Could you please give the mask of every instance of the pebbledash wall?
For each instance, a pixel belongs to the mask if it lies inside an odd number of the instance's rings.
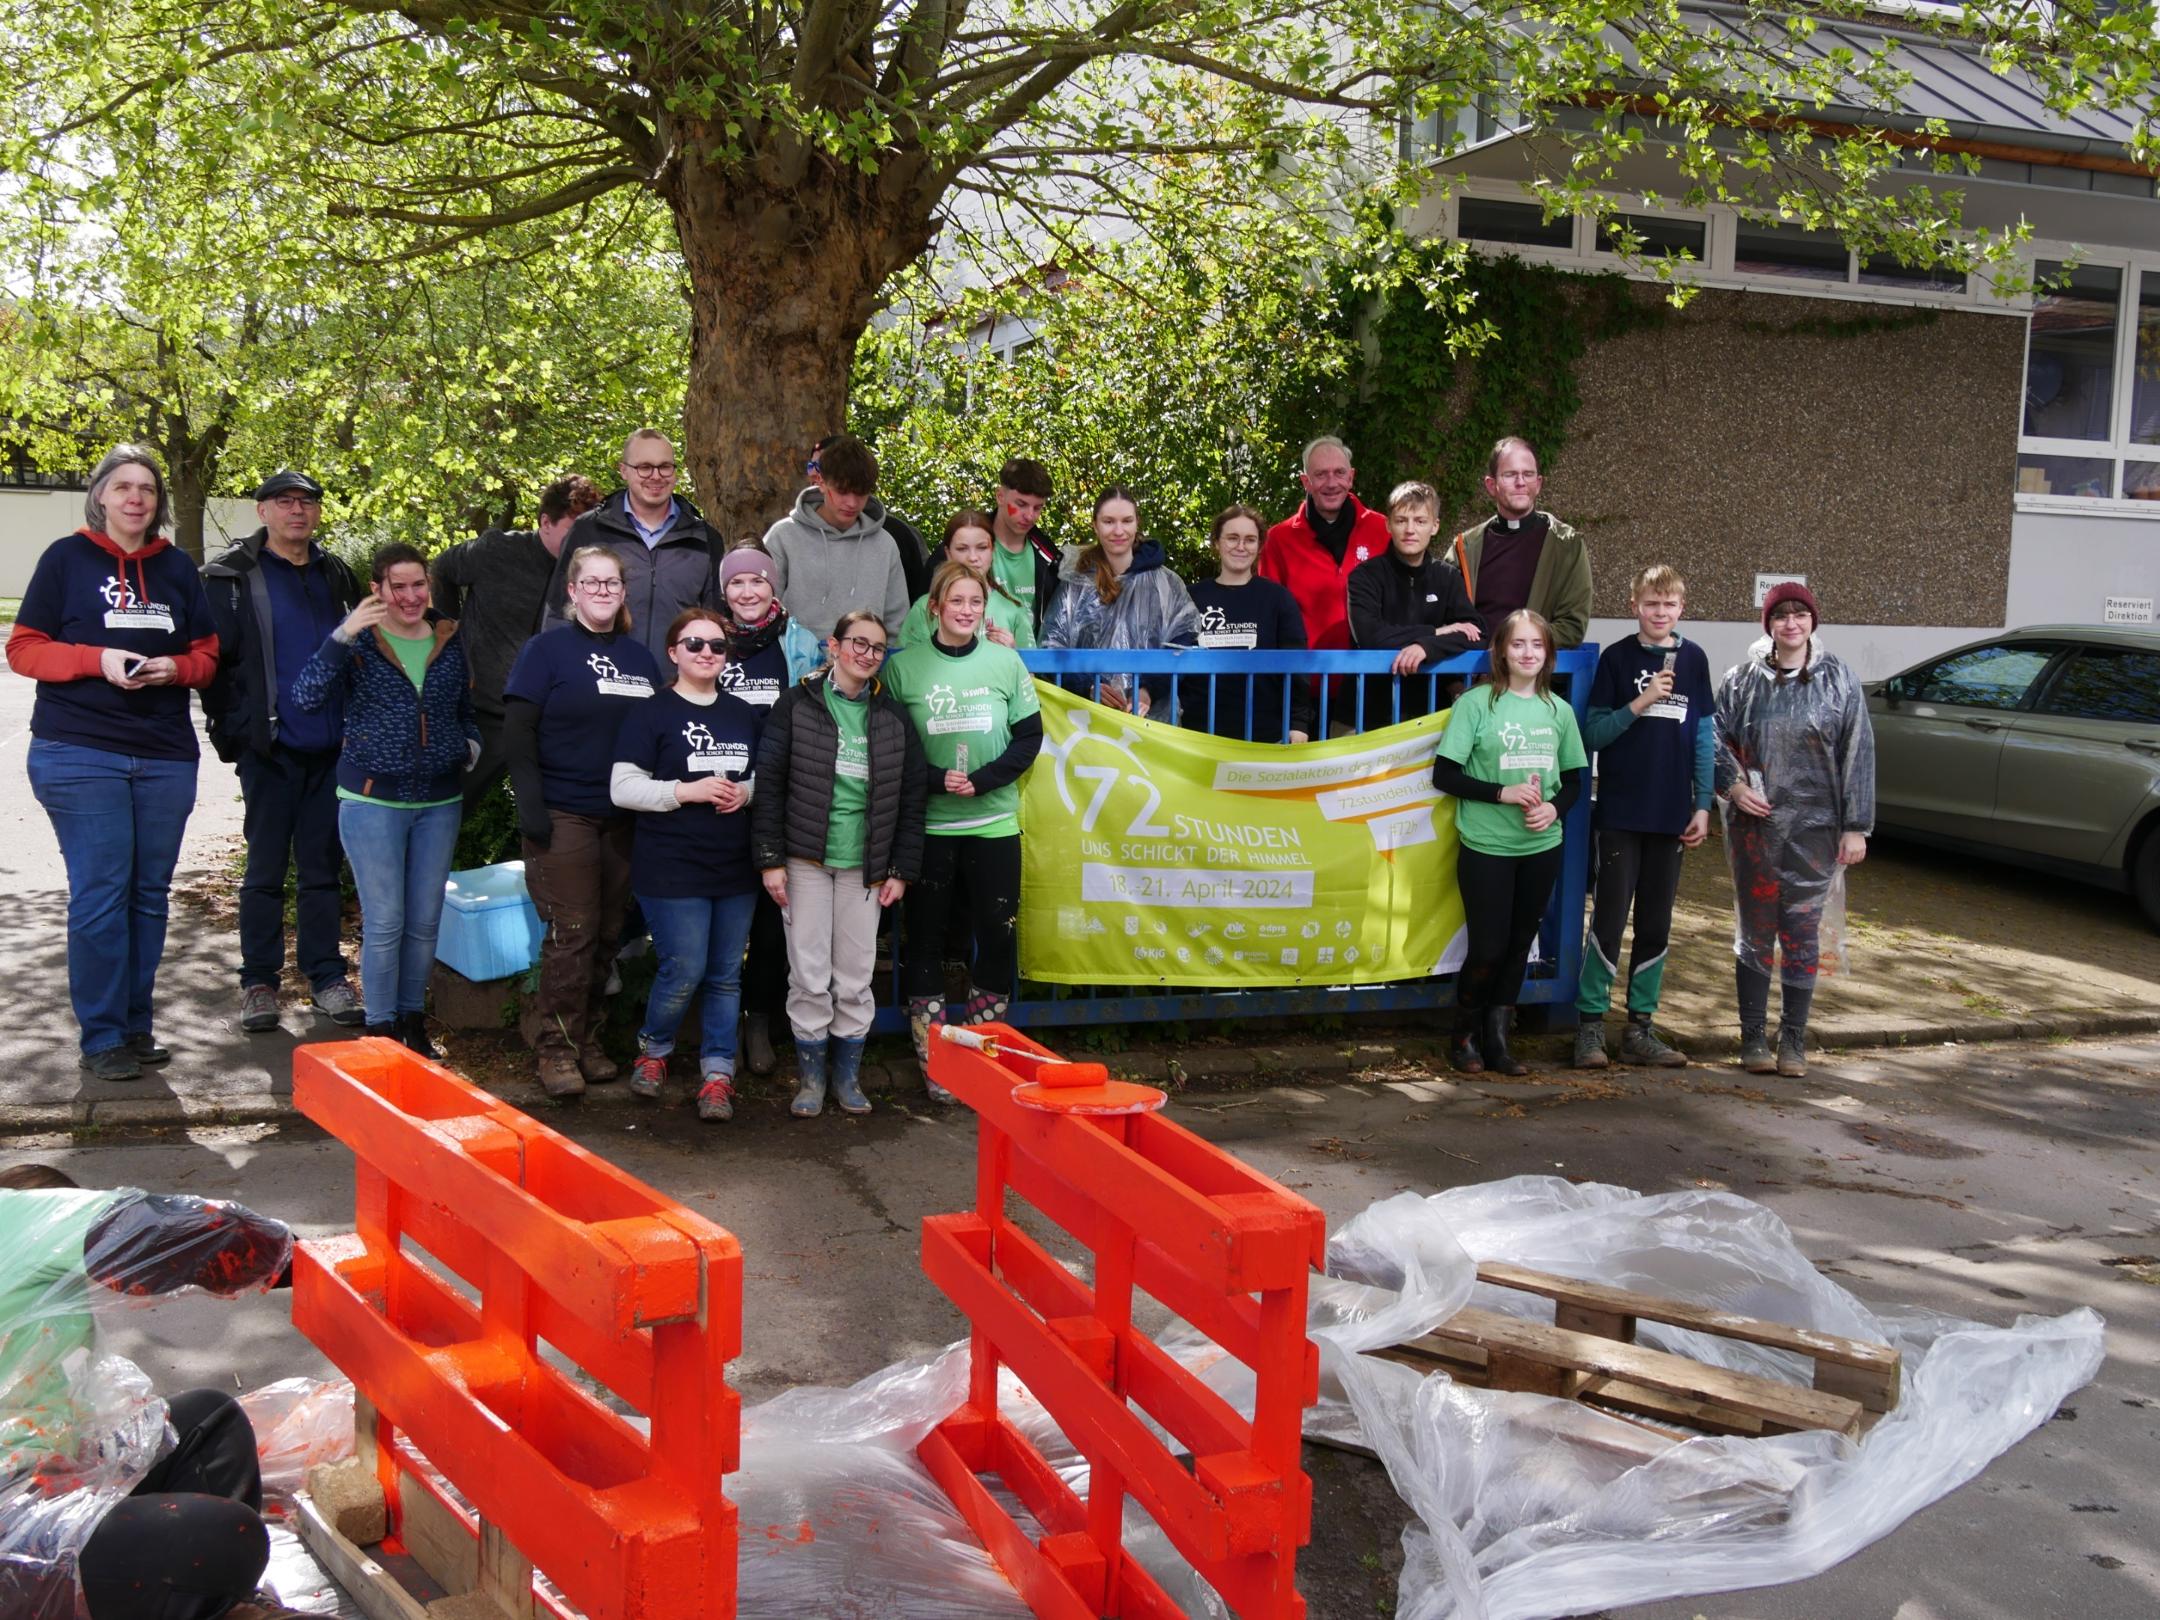
[[[2029,221],[2035,260],[2079,263],[2074,287],[2018,300],[1999,300],[1979,278],[1944,280],[1861,258],[1800,230],[1757,231],[1721,211],[1641,213],[1683,234],[1704,291],[1668,319],[1593,347],[1577,368],[1581,403],[1550,469],[1543,503],[1587,535],[1597,584],[1592,636],[1603,643],[1632,630],[1626,583],[1648,561],[1671,560],[1687,576],[1694,633],[1721,671],[1759,634],[1759,587],[1778,576],[1803,575],[1822,601],[1828,644],[1871,679],[2005,626],[2150,621],[2160,597],[2160,207],[2150,178],[1996,162],[1989,176],[1963,182],[1966,219],[1981,226]],[[1575,271],[1630,273],[1585,218],[1545,222],[1521,186],[1524,158],[1504,136],[1453,161],[1455,190],[1426,204],[1420,228]],[[1648,171],[1621,183],[1671,195]],[[1662,296],[1644,276],[1639,296]]]

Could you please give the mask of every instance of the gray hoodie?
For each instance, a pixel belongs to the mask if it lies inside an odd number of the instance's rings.
[[[763,543],[773,558],[774,585],[788,615],[821,638],[829,636],[843,613],[857,608],[878,612],[891,638],[897,639],[910,602],[899,552],[883,526],[884,509],[873,496],[850,526],[837,530],[824,514],[825,491],[814,486],[802,490],[791,513],[769,528]]]

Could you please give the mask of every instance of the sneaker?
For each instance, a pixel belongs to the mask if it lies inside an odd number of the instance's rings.
[[[161,1065],[170,1061],[172,1055],[169,1049],[165,1048],[157,1042],[152,1034],[145,1032],[129,1036],[127,1049],[140,1065],[148,1067]]]
[[[1572,1066],[1578,1069],[1602,1069],[1608,1067],[1610,1060],[1606,1049],[1604,1025],[1601,1019],[1584,1018],[1578,1025],[1575,1035]]]
[[[576,1064],[584,1080],[594,1084],[612,1083],[620,1077],[620,1067],[601,1048],[596,1038],[588,1037],[577,1049]]]
[[[697,1111],[700,1119],[710,1121],[727,1121],[732,1119],[734,1112],[734,1091],[731,1075],[716,1073],[705,1078],[697,1096]]]
[[[1805,1028],[1780,1024],[1775,1069],[1779,1075],[1787,1077],[1804,1077],[1807,1073]]]
[[[587,1084],[576,1054],[557,1046],[542,1050],[536,1061],[537,1076],[546,1094],[551,1097],[568,1097],[582,1095]]]
[[[141,1069],[137,1058],[126,1045],[96,1052],[81,1054],[78,1065],[93,1078],[102,1081],[121,1082],[141,1078]]]
[[[667,1057],[641,1053],[633,1062],[627,1087],[634,1095],[645,1098],[657,1098],[661,1095],[667,1075]]]
[[[356,1026],[364,1023],[365,1013],[359,998],[348,979],[340,977],[315,989],[312,1000],[314,1010],[330,1018],[341,1026]]]
[[[1650,1020],[1630,1018],[1623,1032],[1620,1048],[1621,1061],[1632,1064],[1663,1067],[1682,1067],[1687,1065],[1686,1055],[1658,1038]]]
[[[1777,1059],[1762,1029],[1743,1031],[1740,1064],[1746,1072],[1760,1074],[1776,1072],[1778,1066]]]
[[[241,1026],[247,1032],[267,1032],[278,1028],[280,1013],[277,991],[274,985],[258,984],[244,987]]]

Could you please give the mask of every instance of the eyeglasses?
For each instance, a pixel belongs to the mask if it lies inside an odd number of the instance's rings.
[[[671,644],[693,654],[702,654],[709,651],[717,655],[724,655],[727,647],[722,639],[686,636]]]
[[[1541,480],[1542,474],[1536,471],[1505,471],[1493,475],[1493,481],[1507,483],[1535,483]]]
[[[319,507],[322,503],[319,497],[294,494],[285,494],[273,498],[268,504],[283,510],[298,510]]]
[[[625,582],[618,578],[582,578],[577,583],[577,588],[596,594],[606,595],[622,593],[625,589]]]
[[[888,648],[884,642],[873,642],[861,636],[850,636],[840,639],[840,644],[858,657],[871,661],[881,661],[887,656]]]
[[[644,477],[674,476],[678,469],[677,463],[672,462],[665,463],[649,463],[625,464],[626,471]]]

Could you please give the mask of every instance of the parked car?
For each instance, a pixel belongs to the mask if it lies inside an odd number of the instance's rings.
[[[2059,625],[2004,631],[1866,686],[1878,751],[1877,820],[1880,831],[2056,873],[2133,894],[2152,924],[2160,929],[2160,629]]]

